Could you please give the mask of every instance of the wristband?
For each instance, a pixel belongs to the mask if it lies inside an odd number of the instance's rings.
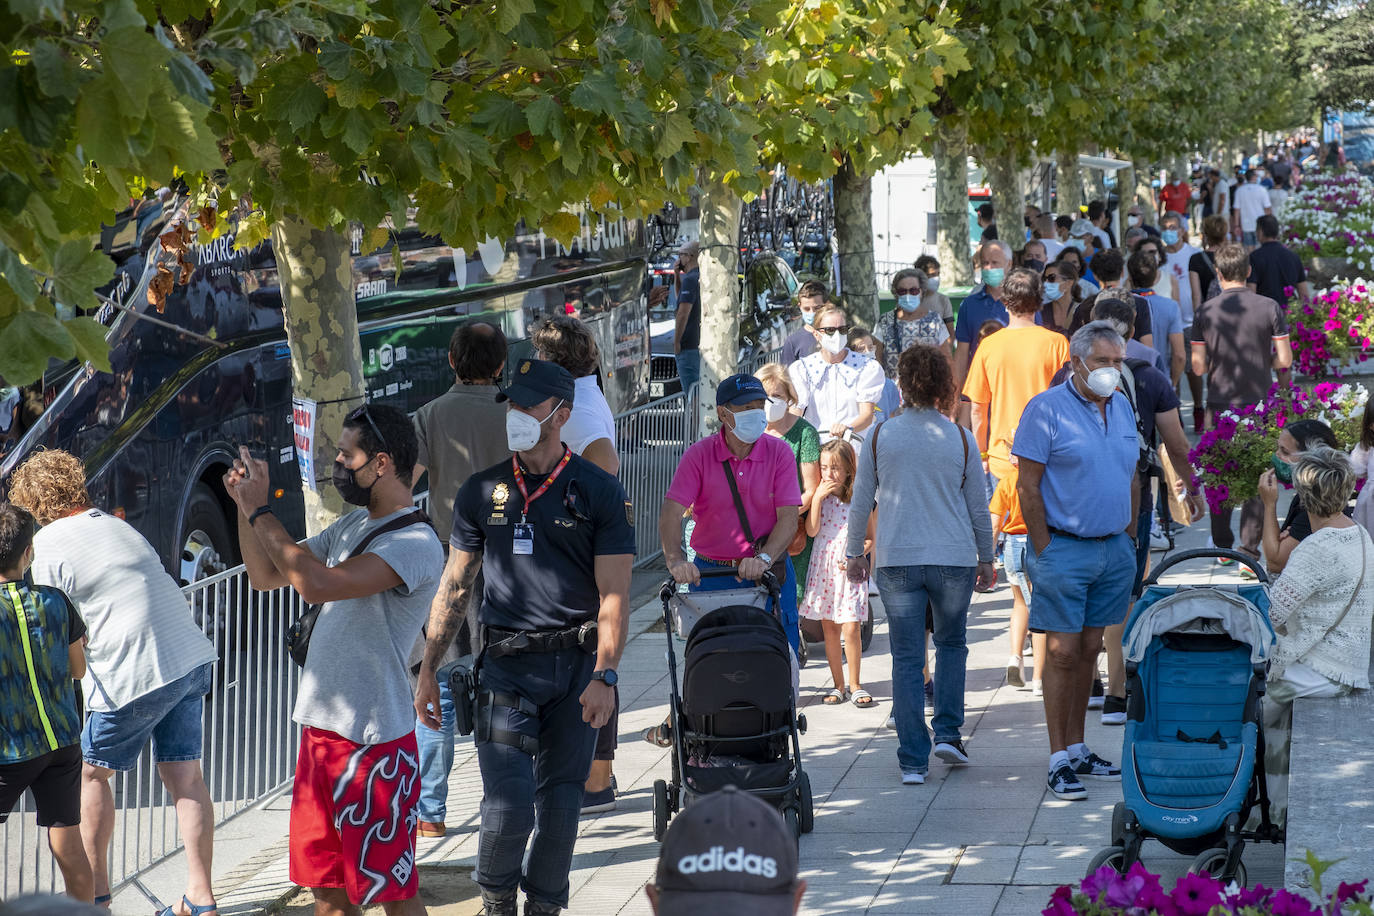
[[[270,505],[263,505],[252,512],[248,518],[248,523],[251,528],[258,518],[265,514],[272,514],[273,511]]]

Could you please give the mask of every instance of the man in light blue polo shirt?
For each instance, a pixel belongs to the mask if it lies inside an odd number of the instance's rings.
[[[1096,661],[1105,627],[1122,622],[1129,601],[1135,564],[1134,530],[1139,498],[1136,477],[1139,447],[1134,414],[1125,396],[1116,392],[1125,353],[1125,342],[1110,323],[1096,320],[1077,330],[1070,342],[1072,374],[1066,381],[1034,397],[1023,412],[1012,450],[1019,459],[1018,493],[1031,547],[1026,558],[1034,595],[1030,613],[1030,628],[1047,633],[1048,661],[1044,674],[1044,698],[1051,751],[1048,784],[1058,798],[1075,799],[1087,797],[1079,776],[1120,780],[1120,768],[1091,752],[1084,742],[1084,722]]]

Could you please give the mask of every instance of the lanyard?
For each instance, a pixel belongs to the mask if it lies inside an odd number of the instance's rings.
[[[554,469],[541,485],[537,488],[532,496],[528,492],[525,484],[523,472],[516,456],[512,455],[512,462],[515,481],[524,501],[524,506],[522,510],[522,524],[525,522],[528,510],[534,501],[544,494],[552,485],[566,466],[570,461],[572,454],[571,450],[565,447],[564,456]]]

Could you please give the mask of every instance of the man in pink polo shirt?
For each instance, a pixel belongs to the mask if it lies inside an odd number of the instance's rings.
[[[717,409],[721,431],[692,445],[684,455],[662,504],[659,527],[666,563],[674,580],[704,591],[740,587],[736,577],[701,578],[700,570],[734,568],[740,579],[758,580],[771,566],[782,581],[781,611],[784,628],[795,653],[799,644],[795,574],[787,549],[796,531],[801,498],[793,451],[783,440],[763,434],[768,421],[764,410],[767,396],[761,382],[753,376],[740,374],[725,379],[717,388]],[[690,506],[696,523],[690,543],[696,554],[695,563],[686,560],[681,541],[682,521]],[[736,490],[745,511],[742,519],[732,490]]]

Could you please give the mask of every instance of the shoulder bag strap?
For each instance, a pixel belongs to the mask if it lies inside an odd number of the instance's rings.
[[[1338,628],[1350,611],[1363,585],[1367,567],[1367,551],[1365,545],[1365,535],[1361,533],[1360,541],[1361,551],[1361,571],[1351,596],[1342,612],[1331,625],[1320,633],[1300,652],[1296,653],[1293,657],[1299,659],[1314,648],[1324,636]]]
[[[876,448],[878,437],[882,424],[880,423],[874,427],[870,440],[870,445],[871,453],[874,465],[874,475],[875,495],[878,482],[878,461]]]
[[[420,509],[416,508],[407,514],[392,520],[368,533],[359,543],[352,548],[342,557],[340,562],[361,554],[373,542],[382,535],[417,524],[427,524],[432,525],[431,519]]]
[[[761,545],[755,538],[748,520],[746,511],[728,459],[723,459],[721,465],[728,482],[735,508],[744,533],[748,541],[757,550]]]

